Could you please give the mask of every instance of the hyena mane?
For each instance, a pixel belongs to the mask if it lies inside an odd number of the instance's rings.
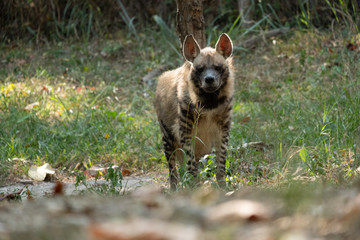
[[[224,32],[219,38],[214,48],[208,47],[201,49],[192,35],[186,37],[183,44],[183,54],[186,61],[180,68],[163,73],[159,78],[155,98],[155,107],[163,138],[164,150],[168,163],[171,189],[175,190],[177,186],[178,176],[176,165],[177,159],[182,165],[186,159],[187,170],[196,177],[198,170],[198,164],[201,157],[206,154],[211,153],[213,147],[216,151],[216,177],[220,186],[225,186],[225,172],[226,154],[231,122],[233,92],[234,86],[234,71],[232,63],[232,54],[233,46],[230,38]]]

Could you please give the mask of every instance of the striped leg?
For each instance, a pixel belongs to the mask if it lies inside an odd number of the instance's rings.
[[[198,165],[194,158],[194,155],[192,147],[193,141],[194,141],[193,136],[193,128],[195,120],[195,115],[192,108],[192,105],[188,104],[184,101],[179,103],[179,119],[180,143],[182,147],[185,152],[187,159],[186,164],[187,162],[187,170],[194,176],[198,175],[197,174],[198,169]]]
[[[176,190],[177,185],[178,181],[178,174],[176,166],[175,149],[176,151],[175,143],[175,139],[173,135],[169,129],[164,125],[162,121],[160,121],[161,130],[163,135],[163,139],[164,149],[165,155],[168,162],[169,172],[170,184],[170,188],[172,191]]]
[[[226,169],[225,169],[227,153],[227,149],[229,138],[231,122],[231,109],[229,110],[227,114],[228,114],[224,119],[222,129],[221,141],[217,144],[216,149],[216,153],[217,171],[216,176],[218,183],[220,187],[225,187],[226,185]]]

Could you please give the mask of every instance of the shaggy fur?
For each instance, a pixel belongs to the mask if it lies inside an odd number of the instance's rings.
[[[215,48],[207,47],[200,50],[196,41],[191,35],[186,37],[183,45],[184,49],[183,52],[186,62],[180,67],[174,70],[165,72],[159,77],[156,92],[155,106],[163,137],[164,149],[169,166],[171,190],[175,190],[178,182],[178,175],[176,167],[176,158],[182,165],[186,153],[187,165],[188,171],[196,176],[198,169],[198,164],[199,160],[203,155],[211,153],[212,147],[216,149],[217,172],[216,176],[220,185],[224,185],[226,176],[225,169],[227,147],[231,122],[233,92],[234,88],[234,74],[231,55],[232,53],[232,43],[230,39],[226,34],[221,34]]]

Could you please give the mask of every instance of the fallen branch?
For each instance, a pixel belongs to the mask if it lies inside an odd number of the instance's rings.
[[[22,192],[25,189],[19,189],[19,190],[12,193],[6,194],[0,194],[0,201],[5,200],[13,200],[17,198]]]
[[[262,34],[258,36],[255,36],[245,41],[244,42],[242,45],[244,48],[248,48],[252,49],[257,47],[256,46],[262,41],[265,41],[270,38],[277,36],[285,35],[289,33],[291,29],[287,28],[277,28],[279,29],[274,29]]]

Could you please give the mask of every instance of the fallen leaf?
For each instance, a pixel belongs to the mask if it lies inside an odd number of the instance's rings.
[[[356,44],[348,43],[346,47],[348,50],[353,51],[357,49],[358,47]]]
[[[90,176],[95,177],[99,175],[99,174],[101,175],[105,173],[107,172],[107,168],[95,166],[92,166],[92,167],[84,171],[84,174]],[[100,174],[101,172],[102,174]]]
[[[95,89],[95,87],[85,86],[86,89],[92,91],[96,90]]]
[[[43,91],[49,93],[49,90],[47,86],[43,85],[42,90]]]
[[[39,102],[35,102],[35,103],[30,104],[25,107],[24,110],[28,112],[29,112],[35,108],[39,107],[40,103]]]
[[[29,170],[28,173],[29,177],[37,181],[44,181],[47,175],[51,175],[55,174],[55,172],[53,168],[47,163],[45,163],[45,164],[39,167],[35,165],[32,165]]]
[[[92,176],[87,168],[86,170],[84,170],[83,174],[86,176],[90,176],[91,177]]]
[[[121,174],[122,172],[122,176],[129,176],[131,174],[130,170],[126,169],[122,169]]]
[[[57,181],[54,187],[53,194],[54,195],[62,195],[64,194],[63,189],[64,187],[62,182],[58,181]]]
[[[34,199],[29,189],[28,188],[27,186],[26,188],[26,192],[28,201],[29,200],[34,200]]]
[[[244,117],[241,121],[242,124],[245,124],[249,122],[250,120],[250,116],[246,116],[248,117]]]
[[[22,194],[23,189],[21,189],[12,193],[6,194],[0,194],[0,201],[5,200],[13,200],[20,196],[21,192]]]

